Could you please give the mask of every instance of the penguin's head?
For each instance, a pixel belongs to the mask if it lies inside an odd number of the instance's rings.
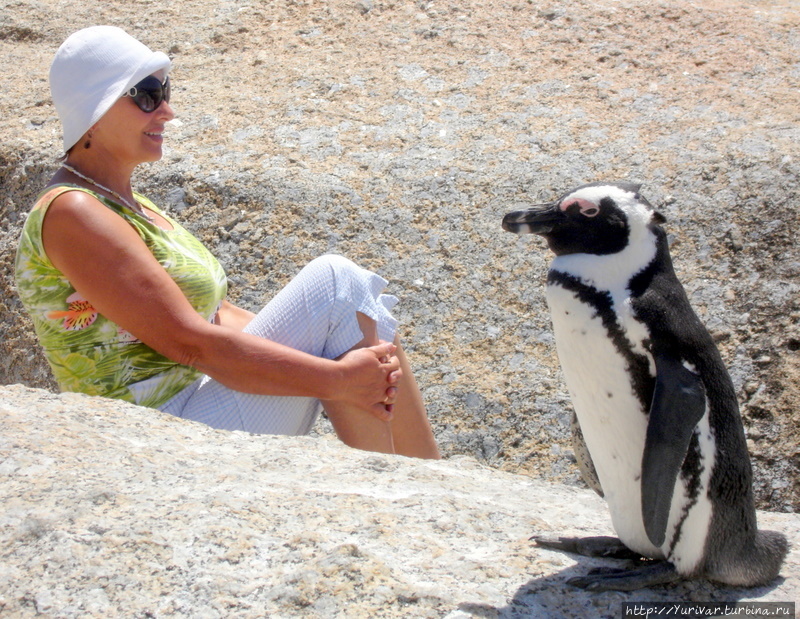
[[[502,225],[505,230],[518,233],[533,233],[544,237],[552,251],[558,256],[579,253],[602,255],[618,253],[653,226],[666,221],[639,192],[640,185],[628,183],[597,182],[580,186],[564,194],[554,202],[537,206],[530,209],[508,213],[503,219]]]

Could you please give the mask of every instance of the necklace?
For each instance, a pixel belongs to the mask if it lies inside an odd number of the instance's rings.
[[[65,163],[62,163],[62,167],[88,183],[114,196],[135,213],[143,217],[152,223],[154,220],[151,216],[147,214],[138,202],[134,205],[117,192],[97,182],[91,178],[83,174],[71,166]]]

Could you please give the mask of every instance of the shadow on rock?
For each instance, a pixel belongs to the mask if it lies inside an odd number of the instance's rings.
[[[706,580],[685,580],[677,583],[627,592],[614,591],[592,592],[567,584],[568,579],[584,575],[597,568],[619,568],[629,566],[631,562],[573,556],[577,564],[555,574],[532,579],[520,587],[507,605],[500,607],[477,603],[461,603],[457,609],[471,618],[499,619],[595,617],[599,619],[617,619],[623,617],[623,604],[628,603],[644,602],[670,604],[681,602],[722,604],[727,603],[732,604],[745,600],[759,600],[784,583],[785,579],[781,577],[766,586],[746,589],[721,586]]]

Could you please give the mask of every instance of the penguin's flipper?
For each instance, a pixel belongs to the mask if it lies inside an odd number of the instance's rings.
[[[706,405],[705,389],[700,377],[691,371],[676,357],[664,354],[655,354],[656,376],[654,392],[649,417],[643,455],[641,484],[642,512],[646,533],[653,544],[658,547],[664,543],[674,488],[696,426],[705,413]]]

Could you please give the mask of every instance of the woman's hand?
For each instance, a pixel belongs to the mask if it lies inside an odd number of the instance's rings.
[[[339,395],[336,399],[367,411],[386,422],[392,419],[392,409],[397,396],[397,384],[402,375],[398,358],[394,356],[396,345],[389,343],[382,343],[374,346],[354,349],[341,356],[337,361],[340,366],[341,375]]]

